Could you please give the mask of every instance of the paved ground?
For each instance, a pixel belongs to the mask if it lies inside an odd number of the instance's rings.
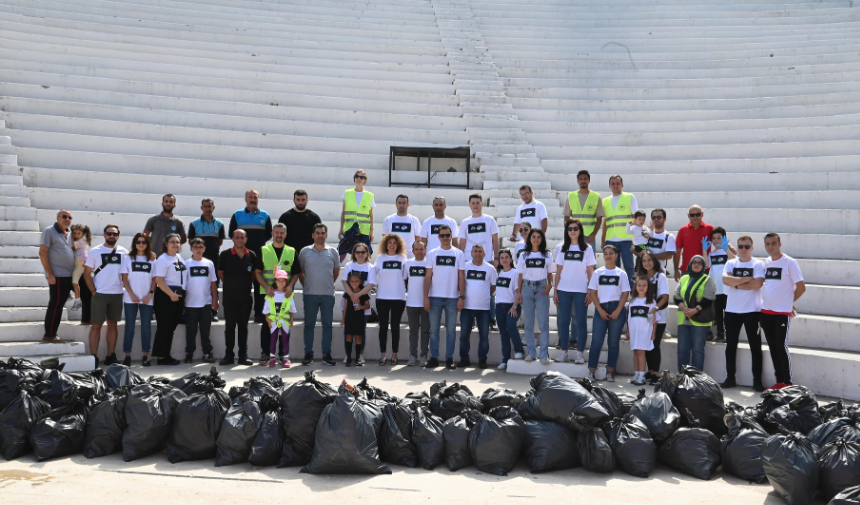
[[[573,501],[596,504],[658,503],[662,505],[719,504],[783,504],[768,484],[752,485],[722,473],[711,481],[702,481],[659,466],[648,479],[635,478],[619,471],[606,475],[589,473],[581,468],[544,474],[531,474],[523,462],[507,478],[481,473],[473,467],[454,473],[441,466],[434,471],[393,466],[393,476],[325,476],[300,474],[298,468],[256,468],[247,464],[215,468],[213,460],[170,464],[163,453],[129,463],[123,462],[120,455],[88,460],[80,455],[38,464],[32,456],[0,464],[0,503],[28,503],[91,504],[102,500],[125,504],[184,503],[235,504],[322,499],[340,502],[386,504],[419,503],[423,500],[441,500],[472,504],[527,503],[569,503]],[[427,371],[403,366],[393,369],[369,364],[363,368],[327,367],[315,366],[319,378],[337,384],[344,378],[356,382],[367,376],[370,383],[397,395],[428,389],[433,382],[444,379],[465,384],[477,394],[490,387],[507,387],[523,392],[529,390],[528,377],[512,375],[490,370]],[[234,367],[221,372],[230,387],[254,375],[275,373],[261,367]],[[154,374],[178,377],[191,371],[207,371],[207,366],[134,368],[145,377]],[[744,404],[757,403],[758,395],[749,388],[727,391],[726,398]],[[308,368],[299,366],[279,373],[287,381],[298,380]],[[627,384],[628,377],[622,377],[612,387],[635,395],[636,388]]]

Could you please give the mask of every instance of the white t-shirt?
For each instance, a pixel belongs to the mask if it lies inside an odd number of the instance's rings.
[[[605,303],[615,301],[619,301],[624,292],[629,292],[630,288],[628,278],[624,270],[620,268],[608,269],[605,267],[600,267],[594,271],[589,284],[589,290],[596,290],[600,303]]]
[[[407,259],[405,256],[393,256],[385,254],[377,257],[373,268],[377,294],[376,298],[386,300],[405,300],[406,293],[403,275],[403,269]]]
[[[479,244],[483,245],[486,257],[490,259],[494,258],[493,235],[499,233],[499,229],[497,223],[493,217],[483,214],[478,217],[471,217],[464,219],[460,226],[459,237],[466,240],[466,246],[464,251],[470,258],[472,249],[475,244]]]
[[[356,204],[357,208],[360,204],[363,198],[364,194],[364,192],[357,192],[356,190],[355,194]],[[376,207],[375,198],[371,200],[371,206],[370,204],[371,209]],[[346,195],[346,191],[345,190],[340,199],[345,200]]]
[[[212,305],[211,283],[217,281],[214,264],[209,260],[204,257],[201,261],[197,261],[192,258],[185,261],[188,271],[187,285],[185,297],[185,307],[197,308]]]
[[[648,239],[650,235],[650,229],[646,226],[640,226],[633,224],[632,225],[628,223],[626,227],[627,233],[632,234],[633,245],[647,245]]]
[[[583,253],[578,244],[571,244],[568,251],[562,252],[560,248],[556,254],[555,263],[562,267],[558,284],[558,290],[567,292],[588,293],[588,277],[587,266],[596,266],[596,260],[592,246],[587,246]]]
[[[539,252],[525,252],[517,258],[517,272],[522,275],[523,281],[538,281],[547,279],[548,274],[555,272],[555,265],[552,255],[549,250],[545,256]]]
[[[653,350],[654,346],[651,337],[654,330],[652,325],[655,321],[655,314],[651,313],[656,307],[655,303],[647,303],[646,298],[634,298],[628,305],[628,316],[627,323],[630,334],[630,339],[631,349],[636,350]]]
[[[495,293],[496,297],[496,303],[506,303],[513,304],[516,299],[516,292],[518,288],[518,284],[519,274],[516,268],[513,268],[507,272],[503,270],[498,272],[496,283],[496,289]]]
[[[547,213],[545,205],[541,202],[533,199],[531,203],[524,203],[519,206],[516,212],[515,220],[514,224],[519,224],[523,222],[527,222],[534,228],[541,229],[543,219],[547,219]]]
[[[665,231],[661,233],[657,233],[653,231],[650,231],[650,236],[647,242],[649,249],[656,254],[660,254],[666,252],[676,252],[675,236]],[[667,269],[668,260],[660,260],[664,271]]]
[[[409,259],[413,257],[412,249],[415,238],[420,232],[422,226],[418,218],[409,214],[401,217],[396,214],[392,214],[384,219],[383,224],[383,234],[397,233],[404,241],[406,253]],[[385,244],[380,244],[381,248]]]
[[[725,286],[727,298],[726,312],[741,313],[760,312],[762,305],[762,299],[761,288],[753,290],[743,290],[736,287]],[[730,272],[737,277],[750,278],[764,278],[765,274],[764,263],[757,259],[753,258],[748,262],[744,262],[738,257],[727,262],[724,268],[726,272]]]
[[[635,196],[631,194],[631,199],[629,212],[631,216],[637,211],[639,210],[637,200]],[[611,204],[613,209],[617,208],[618,200],[620,199],[621,195],[617,196],[611,196]],[[617,242],[627,240],[622,238],[614,237],[605,241],[610,242]]]
[[[428,253],[433,249],[440,247],[441,244],[438,238],[439,228],[442,225],[448,225],[451,229],[452,235],[452,239],[458,238],[459,234],[459,228],[456,222],[452,218],[446,217],[438,219],[433,216],[424,221],[419,236],[427,239],[426,248]]]
[[[165,283],[169,286],[177,286],[186,289],[188,277],[187,272],[187,267],[184,259],[178,254],[172,257],[166,253],[158,257],[155,263],[155,277],[165,277]]]
[[[368,261],[364,263],[360,264],[354,261],[351,261],[343,268],[342,281],[346,282],[348,278],[349,272],[356,271],[362,274],[362,278],[364,282],[365,287],[369,284],[375,284],[376,280],[374,268],[374,265]],[[366,315],[370,315],[372,312],[371,308],[364,311]],[[340,308],[342,311],[343,305],[343,299],[341,296],[341,303]]]
[[[762,305],[760,309],[780,313],[791,313],[793,309],[796,283],[804,280],[796,260],[783,253],[777,261],[768,258],[764,261],[765,279],[762,294]]]
[[[280,311],[285,296],[284,292],[275,291],[274,296],[275,307],[276,313]],[[289,312],[296,315],[297,311],[295,304],[295,296],[293,296],[290,302]],[[263,304],[262,313],[264,315],[270,314],[270,308],[268,300],[265,300]],[[269,332],[274,333],[277,329],[277,325],[272,325]],[[288,332],[289,332],[289,328],[283,328]]]
[[[123,257],[129,253],[124,247],[116,246],[116,252],[112,254],[113,248],[103,244],[90,249],[85,265],[91,267],[94,273],[106,261],[106,265],[93,279],[97,293],[106,294],[123,294],[123,286],[121,276]],[[146,292],[150,291],[147,287]]]
[[[481,265],[474,265],[472,261],[468,261],[459,269],[464,271],[466,288],[465,295],[464,308],[472,310],[490,310],[491,306],[491,288],[496,285],[497,276],[497,272],[491,263],[483,261]]]
[[[664,274],[658,272],[658,273],[651,277],[650,282],[657,285],[656,296],[657,301],[663,295],[670,295],[670,304],[671,302],[671,294],[669,290],[668,279]],[[668,308],[668,304],[667,307],[656,312],[656,322],[659,324],[663,324],[667,322]]]
[[[525,247],[525,241],[523,240],[518,240],[514,245],[514,255],[513,260],[515,265],[519,257],[520,253]]]
[[[429,297],[450,298],[459,298],[459,272],[463,267],[465,263],[465,257],[462,251],[452,247],[446,251],[440,247],[432,250],[428,254],[426,258],[427,267],[432,269],[432,277],[429,292]]]
[[[414,258],[407,260],[402,271],[403,279],[407,281],[406,307],[423,307],[424,303],[424,281],[426,277],[427,265],[426,256],[424,260],[419,261]]]
[[[728,255],[723,249],[714,249],[709,254],[709,259],[711,266],[709,275],[714,279],[717,289],[716,294],[721,295],[726,294],[724,285],[722,278],[726,263],[728,262]]]
[[[136,256],[133,258],[129,255],[125,255],[122,259],[121,274],[128,274],[128,282],[135,295],[141,300],[148,296],[151,289],[155,262],[143,256]],[[128,304],[133,303],[127,290],[123,298],[123,303]],[[153,305],[154,295],[149,300],[148,305]]]

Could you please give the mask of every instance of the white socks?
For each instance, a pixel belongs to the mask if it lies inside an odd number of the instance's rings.
[[[644,380],[646,372],[642,371],[636,371],[634,376],[634,380],[639,379],[640,379]]]

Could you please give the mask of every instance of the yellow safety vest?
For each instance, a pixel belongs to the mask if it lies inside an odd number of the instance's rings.
[[[289,312],[292,300],[294,295],[292,293],[289,297],[285,297],[281,306],[280,311],[276,311],[276,307],[274,297],[265,297],[269,305],[269,312],[268,316],[274,317],[276,326],[279,328],[285,327],[282,324],[289,328],[290,314]]]
[[[344,224],[343,231],[346,232],[356,223],[358,223],[361,235],[369,235],[371,227],[371,219],[370,215],[372,202],[374,197],[373,193],[365,190],[359,206],[356,205],[354,188],[345,192],[344,209]]]
[[[598,192],[590,191],[587,198],[584,208],[580,207],[578,192],[570,192],[568,195],[569,206],[571,213],[570,217],[573,219],[578,219],[581,223],[583,227],[582,233],[587,237],[593,233],[596,225],[597,219],[596,215],[600,204],[600,196]]]
[[[279,261],[272,244],[268,243],[261,250],[263,265],[264,268],[262,272],[263,277],[269,285],[273,285],[274,281],[274,274],[277,266],[289,273],[292,265],[295,260],[295,249],[285,244]],[[260,294],[265,294],[265,288],[261,285],[260,290]]]
[[[703,275],[693,287],[693,293],[692,293],[697,301],[701,301],[704,297],[705,285],[709,275]],[[682,298],[684,298],[690,278],[689,275],[684,275],[680,280],[680,293]],[[678,312],[678,326],[684,323],[685,316],[684,312],[679,309]],[[700,323],[690,319],[690,323],[695,326],[711,326],[713,323]],[[685,299],[683,303],[689,307],[686,303],[694,301]]]
[[[604,198],[602,203],[604,208],[606,228],[606,240],[617,238],[623,240],[632,240],[632,234],[628,234],[626,230],[627,223],[633,218],[631,209],[632,195],[628,193],[622,193],[618,200],[617,208],[613,208],[612,203],[612,196]]]

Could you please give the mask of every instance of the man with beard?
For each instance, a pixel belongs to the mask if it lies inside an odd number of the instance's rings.
[[[162,247],[164,239],[169,233],[176,233],[180,235],[181,244],[184,244],[187,240],[186,232],[182,221],[178,218],[174,216],[173,211],[176,206],[176,197],[172,194],[165,194],[162,199],[162,205],[163,211],[147,220],[143,233],[151,239],[153,251],[159,256],[162,254]]]
[[[594,248],[595,237],[600,229],[605,214],[599,193],[589,190],[590,180],[590,173],[586,170],[580,170],[577,175],[577,182],[580,189],[575,192],[570,192],[563,211],[565,222],[570,219],[578,219],[582,224],[586,242]]]
[[[107,356],[105,360],[105,365],[110,365],[118,362],[115,352],[117,337],[117,323],[123,316],[123,285],[121,275],[122,256],[129,254],[126,249],[117,245],[120,233],[119,227],[110,223],[103,230],[104,243],[91,249],[86,262],[83,278],[93,295],[91,305],[91,320],[92,324],[89,335],[90,350],[95,359],[97,368],[99,360],[97,356],[100,340],[100,331],[106,320],[108,328],[106,334],[107,346]]]
[[[287,237],[284,241],[285,244],[295,250],[298,255],[304,247],[314,244],[313,233],[313,229],[315,225],[322,222],[320,217],[314,212],[307,208],[308,200],[308,195],[306,191],[302,189],[297,189],[294,193],[294,208],[283,213],[278,220],[279,223],[283,223],[287,228]],[[297,274],[299,280],[303,282],[303,274]]]

